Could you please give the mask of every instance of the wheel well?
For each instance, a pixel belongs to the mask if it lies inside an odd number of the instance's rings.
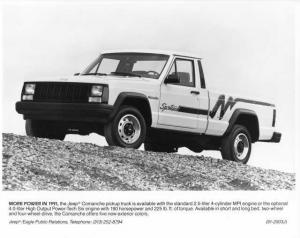
[[[256,142],[258,140],[259,136],[259,127],[258,120],[256,115],[246,114],[243,114],[239,115],[235,122],[235,124],[238,124],[246,127],[249,132],[251,136],[252,142]]]
[[[125,98],[121,105],[128,105],[132,106],[136,108],[140,111],[144,118],[146,123],[147,127],[150,127],[152,123],[152,118],[150,106],[148,101],[146,100],[148,99],[139,99],[131,97],[126,97],[128,98]]]

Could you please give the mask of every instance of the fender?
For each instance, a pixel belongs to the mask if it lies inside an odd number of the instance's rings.
[[[123,104],[125,100],[130,99],[134,99],[145,102],[147,105],[150,111],[149,110],[150,116],[150,118],[146,118],[146,120],[148,119],[151,126],[152,120],[152,116],[150,104],[148,99],[147,96],[141,93],[131,92],[123,92],[121,93],[120,93],[115,102],[113,106],[113,110],[109,117],[110,121],[116,115],[120,108]]]
[[[258,133],[257,138],[253,138],[254,140],[258,140],[259,136],[259,123],[257,115],[253,110],[245,109],[236,109],[233,113],[229,121],[229,124],[224,134],[225,136],[229,134],[233,127],[236,123],[238,119],[241,115],[250,115],[255,117],[258,128]]]

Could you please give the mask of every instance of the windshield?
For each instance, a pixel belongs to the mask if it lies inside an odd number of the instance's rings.
[[[170,56],[160,54],[140,53],[110,53],[106,54],[103,54],[84,71],[81,75],[114,75],[119,76],[140,77],[144,77],[149,78],[158,79],[169,57]]]

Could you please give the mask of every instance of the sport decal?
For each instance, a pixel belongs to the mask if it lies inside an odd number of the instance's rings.
[[[162,111],[162,112],[167,110],[172,111],[178,111],[179,107],[174,105],[168,105],[165,103],[163,103],[160,107],[160,108]]]
[[[195,108],[186,107],[182,106],[168,105],[165,103],[163,103],[160,107],[161,111],[176,111],[186,113],[195,114],[208,115],[208,110],[204,110]]]

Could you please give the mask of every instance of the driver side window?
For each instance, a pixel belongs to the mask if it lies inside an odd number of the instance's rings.
[[[173,63],[172,67],[169,73],[169,75],[175,75],[180,79],[180,83],[175,84],[178,85],[179,85],[191,87],[195,87],[195,79],[194,68],[194,64],[192,60],[180,59],[176,59]]]

